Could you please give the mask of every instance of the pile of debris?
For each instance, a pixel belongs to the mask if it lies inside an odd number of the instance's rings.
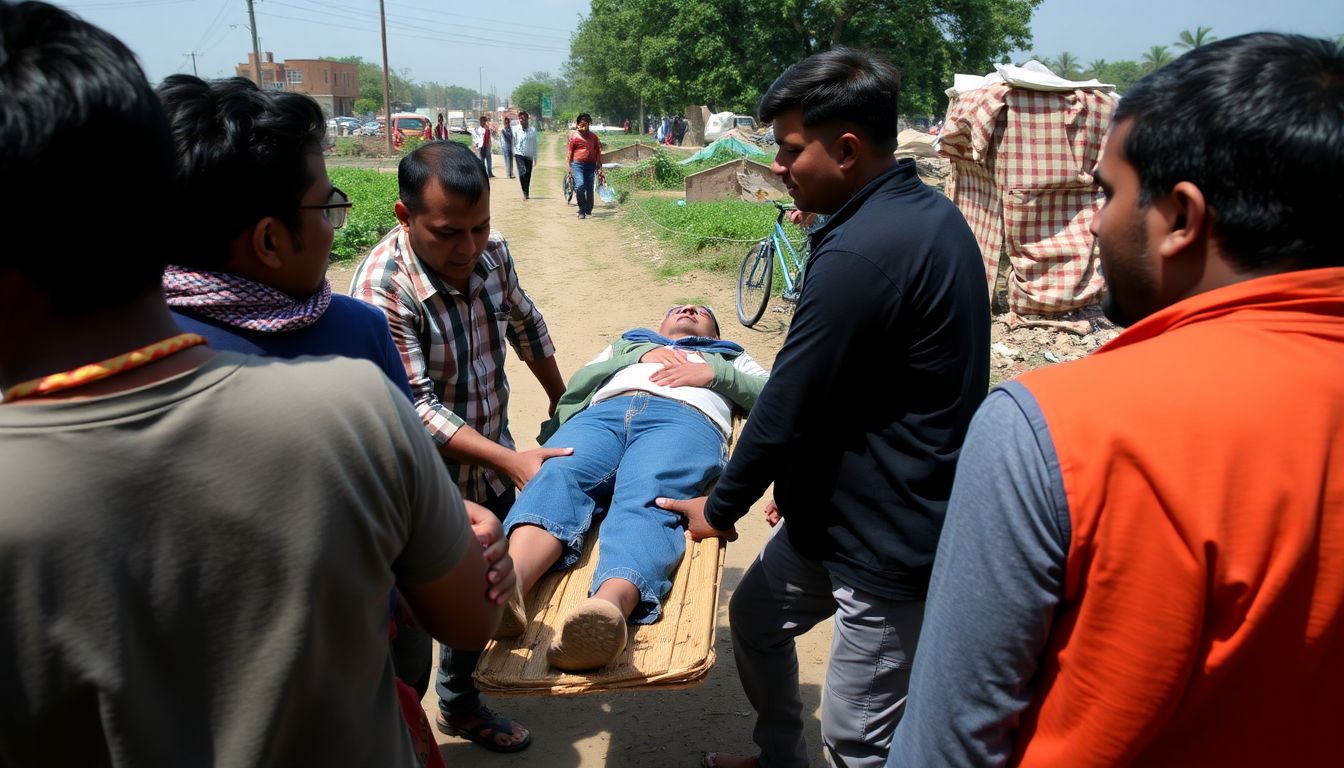
[[[991,332],[991,382],[995,383],[1013,378],[1026,371],[1084,357],[1107,343],[1120,333],[1120,329],[1105,318],[1099,306],[1095,304],[1068,312],[1049,316],[1021,315],[1011,312],[994,316]]]

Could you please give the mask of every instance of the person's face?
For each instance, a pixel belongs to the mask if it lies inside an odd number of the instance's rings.
[[[470,203],[461,195],[447,191],[437,179],[430,178],[423,193],[423,210],[412,212],[399,201],[396,208],[398,218],[407,231],[411,246],[416,256],[458,290],[465,290],[475,267],[488,242],[491,221],[489,189],[485,189],[476,203]]]
[[[577,128],[580,133],[588,133],[590,126],[590,121],[586,120],[580,120],[577,124]]]
[[[839,143],[840,130],[833,128],[806,128],[803,124],[801,109],[795,108],[778,115],[773,123],[778,149],[772,167],[773,172],[781,178],[798,208],[805,211],[830,215],[840,208],[848,198]]]
[[[527,129],[529,122],[529,115],[526,113],[522,113],[519,117],[520,124],[522,128]]]
[[[290,252],[277,278],[285,284],[274,286],[287,293],[298,298],[310,296],[320,288],[325,277],[334,239],[334,230],[324,209],[303,208],[298,211],[298,238],[287,238]],[[320,152],[308,155],[307,165],[308,173],[315,179],[300,200],[300,205],[325,205],[332,199],[333,187],[326,170],[324,160]]]
[[[1098,244],[1102,271],[1106,286],[1102,301],[1103,313],[1119,326],[1129,326],[1161,308],[1161,267],[1150,237],[1161,233],[1148,231],[1154,224],[1149,207],[1139,205],[1140,189],[1138,172],[1125,156],[1124,145],[1133,120],[1113,124],[1096,174],[1106,196],[1104,206],[1093,219],[1090,228]]]
[[[669,338],[678,338],[688,336],[696,336],[717,338],[714,321],[708,310],[702,306],[690,304],[676,306],[670,309],[660,325],[659,333]]]

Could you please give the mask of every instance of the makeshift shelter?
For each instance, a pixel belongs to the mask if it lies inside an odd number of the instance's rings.
[[[1089,226],[1102,204],[1101,190],[1092,176],[1117,99],[1111,86],[1094,81],[1064,81],[1036,62],[1024,66],[996,65],[996,72],[984,77],[958,75],[940,138],[940,153],[951,161],[954,169],[947,190],[968,221],[983,253],[989,292],[993,290],[1002,253],[1009,261],[1008,300],[1013,313],[1057,314],[1092,303],[1098,298],[1102,283]]]
[[[770,167],[746,158],[739,159],[687,176],[685,180],[685,199],[687,203],[726,199],[737,199],[749,201],[757,201],[785,196],[787,191],[782,181],[771,171]]]
[[[734,135],[730,134],[710,144],[689,157],[679,162],[684,165],[712,157],[720,157],[726,160],[735,157],[754,157],[769,156],[766,152],[752,144],[746,142]]]

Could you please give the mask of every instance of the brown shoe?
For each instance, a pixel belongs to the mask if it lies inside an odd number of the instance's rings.
[[[614,604],[599,598],[589,598],[573,609],[566,617],[547,653],[547,660],[552,666],[565,671],[582,671],[600,668],[614,661],[624,651],[627,641],[626,618]]]

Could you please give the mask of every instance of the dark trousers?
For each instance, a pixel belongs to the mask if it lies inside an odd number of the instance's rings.
[[[514,157],[517,167],[519,182],[525,199],[529,197],[530,193],[530,183],[534,162],[532,158],[522,155],[515,155]]]
[[[481,656],[481,651],[463,651],[441,646],[436,683],[440,711],[447,715],[470,713],[480,706],[480,692],[476,687],[472,676]],[[492,490],[480,503],[502,521],[512,507],[516,496],[515,490],[511,485],[503,494],[495,495]]]

